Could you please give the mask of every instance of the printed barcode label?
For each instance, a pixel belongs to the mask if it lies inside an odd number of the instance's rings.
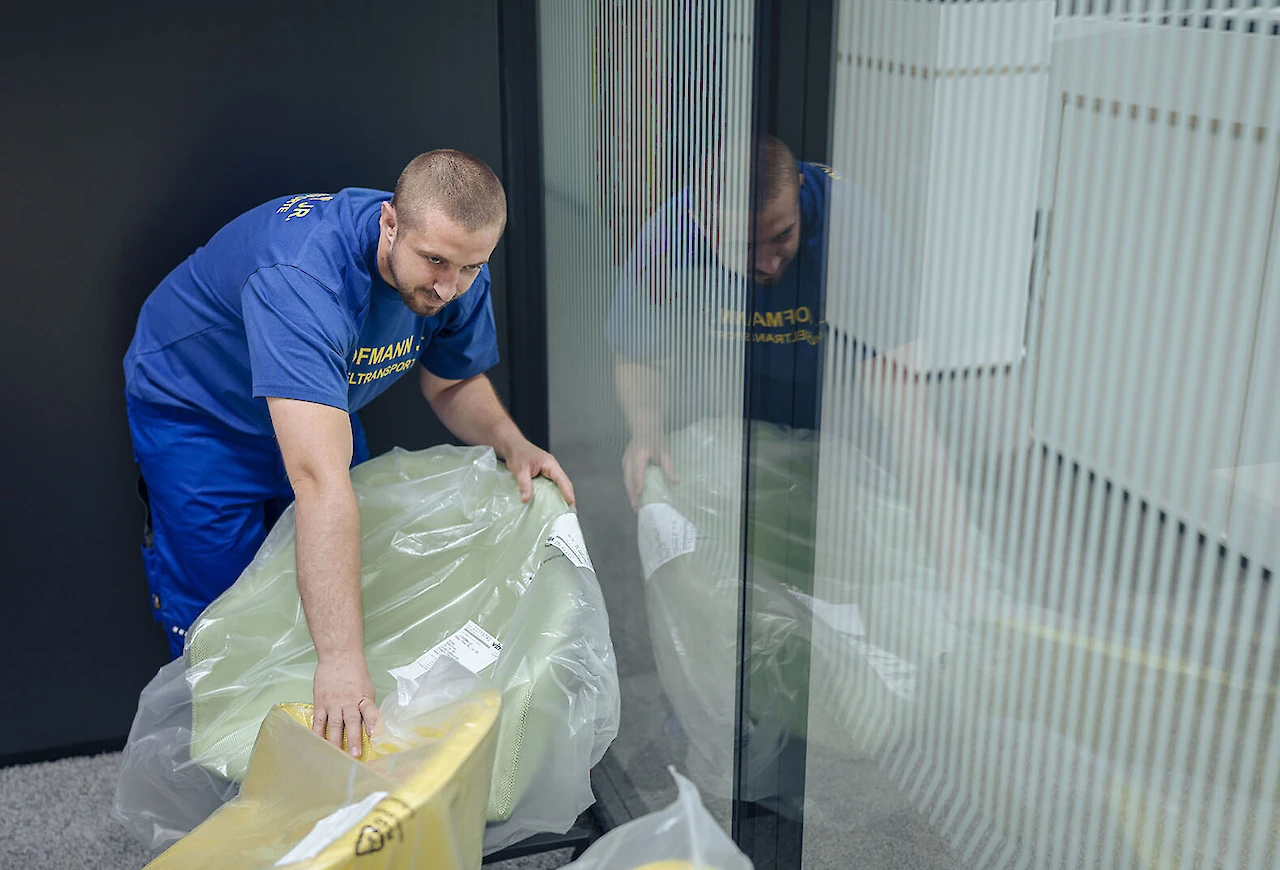
[[[393,677],[403,677],[416,683],[426,674],[441,655],[448,656],[476,674],[496,662],[502,649],[502,643],[472,621],[468,621],[462,628],[433,647],[412,663],[389,671]],[[402,704],[408,703],[405,688],[400,689],[400,699]]]

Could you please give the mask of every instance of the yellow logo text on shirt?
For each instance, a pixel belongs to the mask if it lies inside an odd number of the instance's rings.
[[[750,325],[771,328],[781,328],[785,325],[792,325],[812,322],[812,311],[807,307],[801,306],[796,308],[766,312],[757,311],[752,314]],[[748,318],[745,311],[726,308],[722,308],[720,322],[742,326],[746,326]]]
[[[288,213],[285,218],[286,223],[293,219],[307,216],[317,203],[331,201],[334,195],[323,193],[312,193],[292,197],[286,201],[277,209],[276,214]]]
[[[348,366],[376,366],[386,363],[380,368],[362,372],[348,371],[348,381],[349,385],[363,385],[390,375],[406,371],[416,363],[421,341],[413,335],[398,342],[390,343],[384,346],[364,347],[357,349]]]

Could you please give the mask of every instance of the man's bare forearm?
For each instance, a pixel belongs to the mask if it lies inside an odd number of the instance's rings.
[[[650,365],[617,358],[615,365],[615,382],[620,401],[632,438],[640,440],[657,441],[664,435],[666,423],[666,399],[664,378],[658,370]]]
[[[348,477],[323,481],[304,480],[294,483],[295,495],[297,579],[308,626],[320,661],[337,656],[363,652],[363,629],[360,578],[360,525],[356,498]]]
[[[437,416],[456,437],[468,444],[491,446],[516,480],[522,501],[527,502],[533,497],[533,478],[542,476],[556,483],[567,504],[575,505],[574,489],[567,475],[552,455],[528,441],[505,410],[487,377],[480,375],[461,380],[450,380],[437,377],[423,366],[419,376],[422,393]]]
[[[967,571],[969,525],[965,503],[950,455],[938,434],[923,382],[898,359],[875,358],[867,364],[864,384],[876,415],[887,424],[899,454],[899,466],[908,473],[902,475],[907,500],[919,519],[934,553],[950,578]]]
[[[506,459],[512,447],[523,440],[523,436],[503,406],[488,378],[483,375],[477,375],[456,383],[432,395],[427,395],[427,399],[436,415],[455,436],[467,444],[493,447],[499,458]]]

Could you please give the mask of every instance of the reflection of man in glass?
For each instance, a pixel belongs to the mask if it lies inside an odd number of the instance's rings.
[[[752,179],[708,166],[703,179],[676,195],[647,222],[623,270],[606,331],[616,357],[615,376],[632,438],[623,459],[625,483],[633,505],[638,507],[647,464],[658,464],[670,479],[675,476],[667,446],[667,369],[678,356],[686,373],[678,388],[691,389],[687,373],[698,368],[706,342],[747,342],[749,349],[748,407],[751,420],[811,431],[819,427],[819,376],[827,341],[856,342],[854,359],[877,361],[876,377],[862,379],[877,419],[889,417],[885,386],[908,387],[902,366],[910,353],[916,319],[916,288],[906,279],[888,219],[867,194],[820,164],[796,161],[788,147],[774,137],[763,137],[751,158]],[[855,249],[853,274],[835,276],[832,291],[857,300],[861,308],[875,313],[877,337],[830,334],[825,321],[828,241],[833,226],[841,237],[836,244]],[[911,425],[893,434],[915,444],[920,426]],[[748,209],[748,180],[753,181],[759,209]],[[911,407],[898,390],[895,407]],[[740,406],[720,411],[738,415]]]
[[[669,480],[677,479],[667,444],[670,367],[680,362],[678,391],[694,390],[693,373],[707,362],[706,342],[748,342],[750,370],[746,396],[751,421],[804,430],[818,429],[820,376],[829,341],[841,342],[842,358],[857,366],[842,383],[860,389],[857,404],[870,413],[853,425],[865,446],[879,444],[875,457],[911,483],[902,494],[916,512],[945,582],[965,576],[964,536],[953,530],[968,528],[948,451],[938,436],[924,389],[925,379],[914,366],[919,287],[911,278],[887,215],[867,192],[818,163],[798,162],[786,144],[767,135],[746,155],[722,154],[719,165],[710,159],[697,180],[668,201],[645,225],[621,274],[606,331],[615,355],[615,379],[631,438],[623,457],[624,482],[633,507],[640,507],[647,465],[658,465]],[[828,279],[845,312],[856,309],[871,334],[851,336],[849,328],[830,330],[826,321]],[[828,278],[828,248],[849,268]],[[741,406],[720,409],[720,414],[740,415]],[[760,208],[748,208],[752,194]]]
[[[750,341],[753,367],[752,418],[794,427],[817,427],[816,382],[804,374],[815,371],[820,357],[822,294],[830,171],[814,163],[798,164],[785,145],[770,136],[757,151],[755,178],[763,206],[753,215],[733,201],[746,205],[746,178],[737,179],[741,188],[735,192],[712,182],[681,191],[647,222],[622,273],[607,335],[617,356],[615,374],[632,439],[624,457],[624,475],[633,506],[637,506],[646,465],[656,463],[673,476],[665,439],[667,396],[660,369],[679,349],[679,312],[694,312],[693,333],[684,341]],[[755,317],[742,295],[745,290],[757,295]]]

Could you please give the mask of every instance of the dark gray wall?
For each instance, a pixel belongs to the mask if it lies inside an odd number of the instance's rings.
[[[113,739],[126,735],[141,688],[167,658],[164,637],[151,619],[138,548],[141,519],[123,404],[121,362],[140,304],[163,275],[237,213],[276,195],[349,186],[391,187],[406,160],[426,149],[449,146],[473,152],[499,170],[502,156],[496,1],[323,4],[228,3],[102,4],[75,1],[23,5],[0,29],[0,274],[9,328],[1,345],[5,519],[0,525],[4,596],[0,617],[0,686],[11,712],[0,731],[0,758]],[[395,444],[418,448],[447,438],[406,377],[363,415],[375,453]],[[494,264],[497,313],[502,334],[506,297],[501,247]],[[501,393],[507,392],[506,368],[491,373]]]

